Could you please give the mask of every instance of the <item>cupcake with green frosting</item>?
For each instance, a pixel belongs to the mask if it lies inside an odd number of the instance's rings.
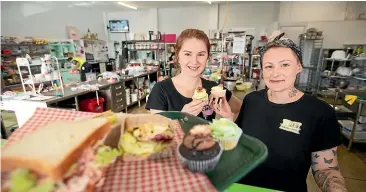
[[[212,131],[212,134],[215,139],[221,144],[224,150],[231,150],[235,148],[242,134],[242,129],[238,127],[235,123],[228,119],[222,118],[218,120],[214,119],[212,123],[211,122],[209,126]]]

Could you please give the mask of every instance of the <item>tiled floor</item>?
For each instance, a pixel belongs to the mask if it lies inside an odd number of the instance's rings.
[[[338,158],[342,174],[345,178],[347,186],[349,192],[362,192],[366,191],[366,164],[353,152],[348,151],[344,145],[341,145],[338,150]],[[6,127],[16,124],[16,120],[14,114],[6,112],[1,112],[4,119],[4,123]],[[320,190],[317,186],[310,171],[309,172],[307,180],[308,186],[308,192],[320,192]],[[144,104],[140,107],[137,106],[128,110],[128,113],[148,113],[148,111],[144,109],[145,105]],[[236,96],[242,99],[244,94],[235,93]]]

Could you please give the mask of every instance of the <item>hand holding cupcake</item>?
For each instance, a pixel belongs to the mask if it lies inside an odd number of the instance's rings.
[[[195,90],[194,94],[192,98],[194,100],[200,100],[205,102],[205,105],[203,106],[201,110],[204,118],[206,119],[208,116],[212,115],[214,111],[213,110],[209,105],[208,102],[209,98],[205,88],[199,87],[197,87]]]
[[[199,88],[196,88],[192,97],[192,99],[193,101],[185,105],[184,106],[181,111],[195,116],[199,115],[203,110],[206,107],[204,106],[208,106],[208,94],[207,94],[205,89],[201,87],[197,87]],[[213,114],[213,111],[212,112]]]

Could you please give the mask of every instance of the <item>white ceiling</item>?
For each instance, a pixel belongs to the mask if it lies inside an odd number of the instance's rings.
[[[109,11],[130,10],[134,10],[117,4],[118,1],[60,1],[30,1],[26,2],[4,1],[6,2],[1,2],[4,7],[8,5],[25,4],[23,3],[32,4],[50,9],[54,9],[62,7],[69,7],[87,9],[97,9],[100,11]],[[208,1],[120,1],[133,6],[139,9],[158,8],[181,7],[203,6],[207,6],[209,5]],[[225,3],[225,1],[211,1],[212,4],[220,4]]]

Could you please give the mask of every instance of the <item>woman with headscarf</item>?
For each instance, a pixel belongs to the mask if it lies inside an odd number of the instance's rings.
[[[263,72],[263,78],[267,88],[263,90],[250,93],[244,99],[236,123],[242,129],[245,134],[255,137],[265,143],[268,149],[268,157],[265,162],[240,181],[240,183],[289,192],[291,191],[302,192],[307,191],[306,179],[311,166],[314,179],[323,192],[346,191],[345,181],[340,172],[337,159],[337,147],[340,143],[340,132],[334,110],[331,106],[311,95],[307,95],[295,88],[296,75],[302,71],[302,54],[300,48],[290,39],[282,38],[284,34],[276,32],[272,39],[260,50],[260,55]],[[221,116],[234,120],[230,107],[223,97],[219,104],[210,100],[211,107]]]

